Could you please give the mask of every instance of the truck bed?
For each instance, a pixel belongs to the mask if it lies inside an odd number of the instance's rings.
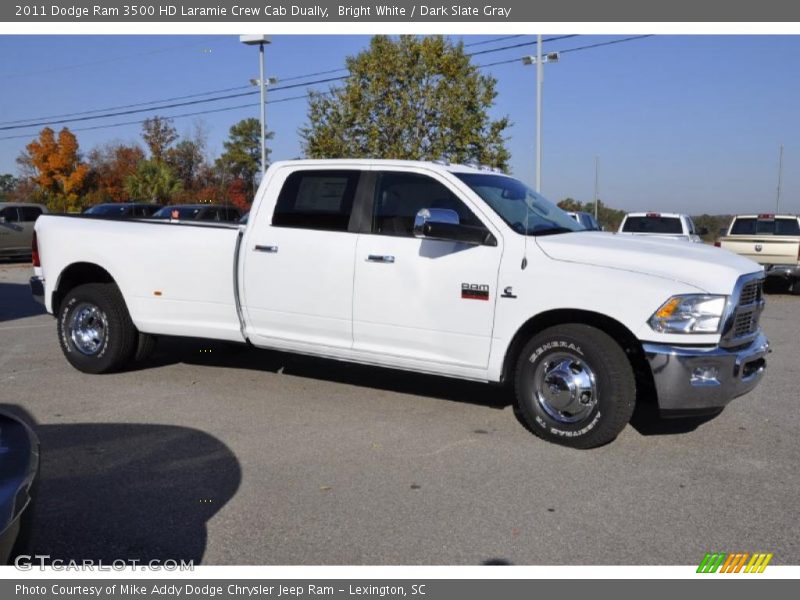
[[[118,284],[126,300],[134,324],[142,332],[242,341],[234,293],[234,270],[239,224],[161,221],[157,220],[120,220],[61,215],[44,215],[36,222],[42,274],[45,281],[45,297],[48,310],[52,310],[50,297],[58,282],[48,278],[48,274],[58,274],[71,265],[79,263],[93,263],[105,269]]]

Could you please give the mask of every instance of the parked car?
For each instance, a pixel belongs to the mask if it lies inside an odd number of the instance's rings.
[[[761,267],[750,260],[703,245],[586,231],[564,212],[512,177],[460,165],[388,160],[315,160],[272,163],[257,193],[248,226],[106,221],[45,216],[36,225],[39,252],[31,291],[55,317],[63,355],[78,371],[97,374],[123,368],[157,336],[172,335],[249,342],[253,346],[485,382],[513,383],[517,407],[524,422],[537,436],[571,447],[588,448],[611,441],[629,422],[639,392],[650,394],[665,415],[718,411],[734,398],[752,390],[764,376],[768,343],[758,324],[763,307]]]
[[[19,553],[26,553],[35,497],[35,490],[39,467],[39,441],[34,432],[18,419],[4,412],[0,412],[0,565],[9,564]]]
[[[121,203],[106,203],[95,205],[84,210],[82,214],[95,217],[128,219],[131,218],[148,218],[153,216],[163,206],[151,203],[119,202]]]
[[[661,238],[687,241],[699,243],[703,241],[701,236],[708,234],[707,228],[696,228],[690,216],[685,214],[649,212],[633,212],[626,215],[620,225],[618,233],[642,236],[656,236]]]
[[[592,215],[587,212],[580,211],[576,212],[567,212],[568,215],[580,224],[587,230],[594,231],[601,231],[602,228]]]
[[[194,205],[173,205],[165,206],[154,214],[152,218],[182,221],[190,220],[201,221],[230,222],[237,222],[241,216],[239,210],[233,207],[227,206],[204,204],[196,204]]]
[[[789,283],[791,292],[800,296],[800,217],[793,215],[760,214],[758,215],[740,215],[734,217],[725,236],[721,237],[715,245],[755,261],[763,266],[767,277],[784,280]]]
[[[30,258],[34,223],[40,215],[48,212],[45,206],[37,204],[0,202],[0,258]]]

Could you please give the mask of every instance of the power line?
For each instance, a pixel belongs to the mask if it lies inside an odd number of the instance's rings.
[[[228,107],[183,113],[172,115],[166,118],[181,118],[237,110],[245,108],[253,109],[253,103],[248,103]],[[130,125],[135,125],[144,123],[146,119],[129,121],[70,129],[74,132],[89,131],[94,130],[111,128]],[[272,100],[268,100],[266,104],[274,104],[309,98],[310,94],[301,95]],[[12,136],[0,137],[0,140],[23,139],[29,138],[31,134],[22,134]],[[318,94],[325,95],[331,92],[317,92]]]
[[[260,92],[257,90],[230,94],[198,100],[194,100],[161,105],[148,108],[139,108],[95,115],[75,117],[51,121],[45,121],[16,125],[9,125],[0,127],[0,131],[6,131],[34,127],[86,121],[145,112],[149,112],[218,101],[254,95]],[[272,91],[278,91],[341,80],[347,78],[343,76],[272,88]]]
[[[651,35],[634,36],[567,49],[558,52],[565,53],[579,51],[637,40],[653,36]],[[172,115],[165,117],[171,119],[223,112],[245,108],[252,108],[252,103],[234,106]],[[72,131],[87,131],[143,123],[144,119],[124,122],[72,129]],[[317,81],[272,88],[274,92],[283,89],[290,89],[314,84],[346,79],[346,75]],[[514,58],[480,65],[476,68],[483,68],[520,62],[520,58]],[[145,112],[162,108],[169,108],[228,98],[218,98],[186,103],[182,103],[172,106],[157,107],[150,109],[135,111],[133,112]],[[277,103],[308,98],[310,94],[296,96],[267,101],[267,104]],[[12,136],[0,137],[0,140],[4,140],[28,138],[32,134],[24,134]],[[242,94],[235,94],[230,97],[238,97],[244,95],[252,95],[259,92],[255,91]],[[576,36],[560,36],[558,39]],[[553,41],[553,37],[542,41]],[[331,92],[317,92],[324,95]],[[20,126],[14,128],[22,128],[27,126]],[[340,70],[331,70],[335,72]]]
[[[19,128],[61,124],[68,122],[87,120],[130,114],[126,110],[168,102],[173,102],[197,98],[214,94],[232,92],[249,88],[249,86],[243,85],[172,97],[155,100],[61,114],[13,120],[0,122],[0,131]],[[292,81],[341,72],[347,72],[348,68],[338,68],[289,77],[279,78],[279,81]],[[467,56],[472,56],[492,53],[525,46],[535,45],[536,41],[528,42],[474,52]],[[468,44],[464,46],[477,46],[522,37],[522,34],[499,37]],[[87,118],[73,118],[107,111],[123,111]],[[577,35],[567,35],[548,38],[542,41],[553,41],[575,37]],[[155,106],[138,112],[156,111],[174,106]],[[212,102],[222,99],[229,99],[237,96],[231,95],[217,98],[209,98],[203,102]],[[289,89],[294,86],[271,87],[269,91],[279,91],[283,89]],[[242,96],[252,95],[258,92],[241,93]],[[312,85],[320,82],[308,82],[300,85]],[[162,52],[164,49],[151,52]],[[324,80],[331,81],[336,79]]]
[[[474,56],[492,53],[522,47],[536,45],[538,41],[533,41],[529,42],[524,42],[516,44],[504,46],[503,47],[468,53],[467,56]],[[546,42],[555,41],[577,37],[577,34],[557,36],[543,39],[542,42]]]
[[[523,37],[523,34],[519,34],[515,35],[509,35],[491,39],[482,41],[468,43],[463,45],[465,47],[470,47],[489,44],[516,38]]]
[[[639,35],[605,42],[601,42],[593,44],[562,50],[559,51],[560,54],[584,50],[627,42],[651,37],[655,34],[648,34],[644,35]]]

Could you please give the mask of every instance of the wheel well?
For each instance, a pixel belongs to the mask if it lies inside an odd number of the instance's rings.
[[[641,343],[626,326],[612,318],[602,314],[589,311],[573,309],[560,309],[542,313],[530,319],[517,331],[507,351],[502,370],[501,383],[513,380],[514,371],[519,355],[528,340],[537,333],[549,327],[562,324],[575,323],[588,325],[599,329],[607,334],[620,344],[631,362],[636,377],[637,391],[637,398],[653,398],[655,389],[653,377],[645,356]]]
[[[89,283],[113,283],[114,279],[104,268],[92,263],[73,263],[64,269],[59,278],[55,289],[53,293],[53,313],[57,313],[61,302],[68,292],[78,286]]]

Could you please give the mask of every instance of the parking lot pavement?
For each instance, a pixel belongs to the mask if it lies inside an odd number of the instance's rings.
[[[29,417],[40,435],[43,455],[33,550],[57,558],[175,558],[211,564],[478,564],[488,562],[523,564],[697,564],[707,550],[774,552],[774,564],[800,564],[797,502],[800,489],[798,358],[800,351],[800,298],[771,294],[762,322],[774,348],[765,380],[755,392],[732,403],[720,416],[704,423],[660,422],[642,411],[615,442],[593,451],[576,451],[546,443],[528,433],[514,417],[507,394],[501,388],[193,340],[162,340],[154,359],[135,371],[103,376],[84,375],[69,367],[58,348],[54,320],[29,299],[29,265],[0,264],[0,406]]]

